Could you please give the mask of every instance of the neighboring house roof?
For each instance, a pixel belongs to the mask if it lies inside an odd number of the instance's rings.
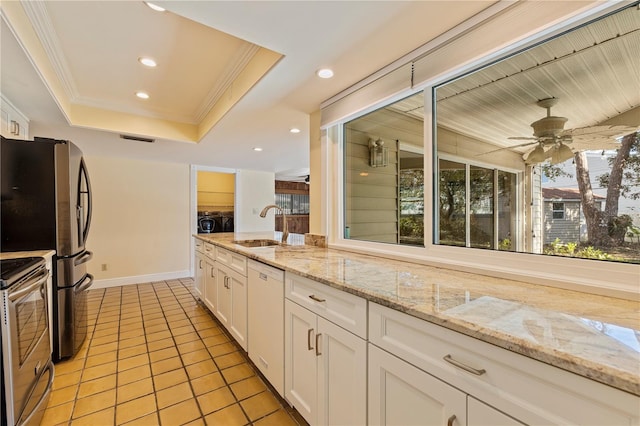
[[[553,200],[576,201],[581,201],[580,192],[578,189],[572,188],[543,188],[542,190],[543,198],[546,200]],[[594,194],[594,199],[599,200],[604,200],[607,198],[602,196]]]

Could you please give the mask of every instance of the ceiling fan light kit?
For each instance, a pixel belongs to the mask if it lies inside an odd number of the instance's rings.
[[[534,150],[530,152],[525,161],[526,164],[533,164],[540,163],[544,161],[546,157],[544,150],[543,144],[539,144],[538,146],[534,148]]]
[[[526,156],[525,163],[528,164],[534,164],[539,163],[545,161],[546,157],[546,154],[542,143],[540,143],[537,147]]]
[[[553,148],[552,152],[551,161],[552,164],[557,164],[562,163],[573,157],[574,155],[573,151],[567,146],[561,143],[559,146]]]

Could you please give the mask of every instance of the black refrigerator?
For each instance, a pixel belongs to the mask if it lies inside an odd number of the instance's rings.
[[[0,251],[8,252],[55,249],[53,261],[53,325],[53,360],[57,361],[70,357],[76,353],[86,337],[87,329],[87,301],[86,292],[93,283],[93,276],[87,273],[86,265],[93,255],[85,246],[91,220],[92,197],[89,177],[81,150],[69,141],[39,138],[29,141],[2,138],[0,154],[1,171],[0,182],[1,198]]]

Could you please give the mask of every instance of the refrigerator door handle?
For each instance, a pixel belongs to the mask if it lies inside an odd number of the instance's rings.
[[[89,261],[93,256],[93,253],[90,251],[85,251],[81,256],[74,260],[74,266],[78,266]]]
[[[79,284],[75,292],[82,292],[88,289],[93,284],[94,280],[94,276],[88,273],[83,281],[83,282],[87,280],[88,278],[89,282],[85,284],[83,283]]]
[[[91,223],[92,209],[92,198],[90,181],[86,166],[83,157],[80,161],[80,165],[78,189],[78,203],[79,215],[78,219],[79,233],[79,237],[81,237],[82,245],[84,245],[86,241]]]

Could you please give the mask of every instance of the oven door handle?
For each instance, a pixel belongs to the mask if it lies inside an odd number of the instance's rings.
[[[45,402],[51,391],[54,379],[54,369],[53,362],[49,361],[44,371],[49,371],[49,377],[46,389],[41,396],[37,404],[35,405],[33,410],[24,421],[18,420],[17,424],[22,425],[26,425],[30,423],[31,419],[40,409],[41,405]],[[44,372],[41,374],[45,374]]]
[[[78,266],[89,261],[93,256],[93,253],[90,251],[85,251],[80,257],[74,260],[74,266]]]
[[[37,288],[47,281],[49,274],[47,269],[43,269],[38,275],[33,277],[18,290],[17,291],[9,292],[9,300],[13,301],[20,298],[25,295],[32,292]]]
[[[94,276],[90,274],[86,274],[86,275],[82,283],[78,285],[77,289],[74,291],[78,292],[81,292],[87,290],[93,284],[94,280]],[[89,278],[89,282],[85,284],[83,283]]]

